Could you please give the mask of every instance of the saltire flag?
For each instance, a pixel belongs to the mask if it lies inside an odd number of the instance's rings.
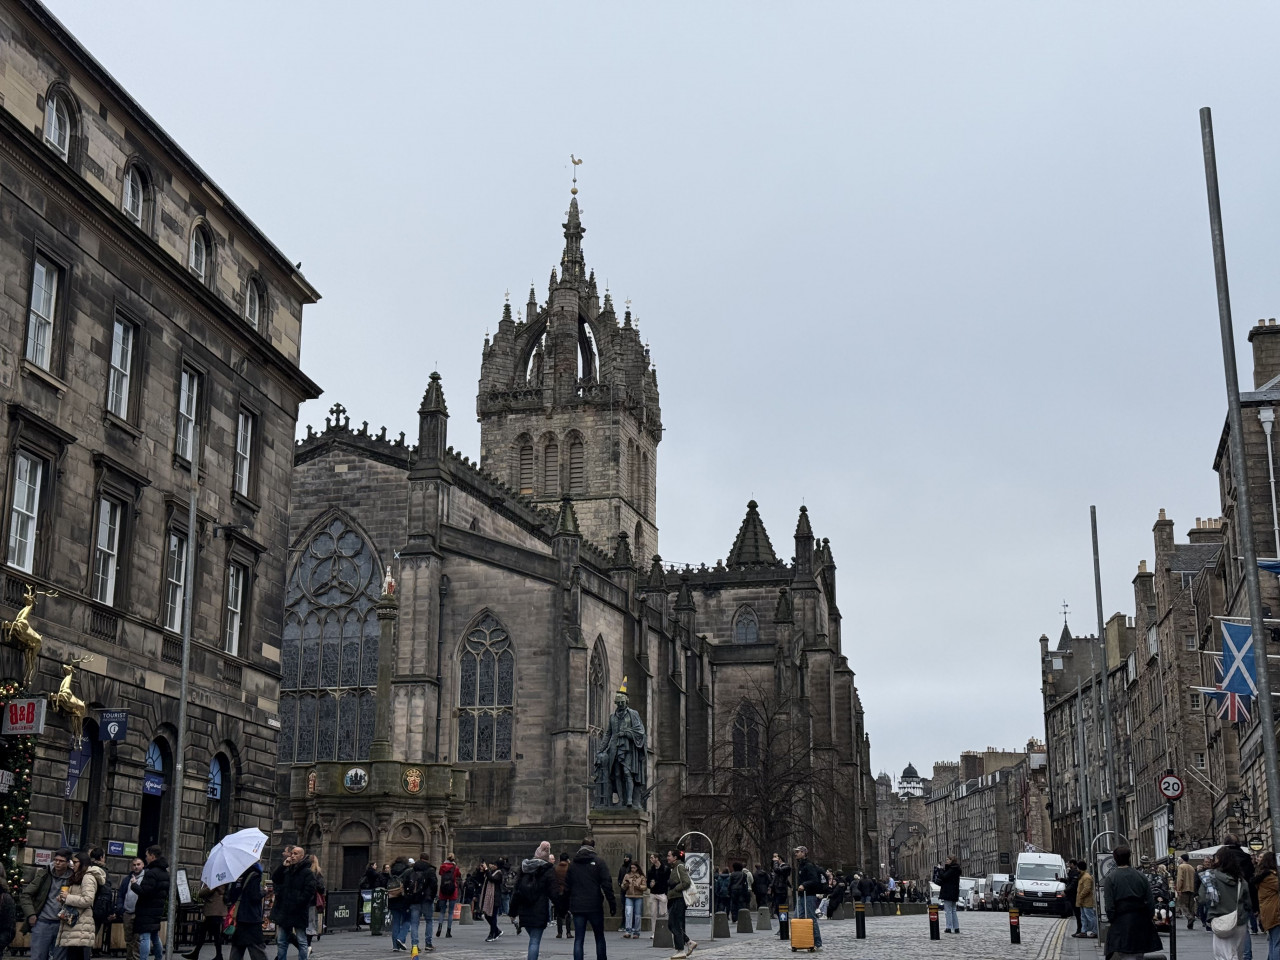
[[[1280,575],[1280,559],[1259,559],[1257,562],[1260,569],[1269,572]]]
[[[1250,719],[1250,700],[1257,696],[1256,669],[1251,626],[1223,621],[1223,647],[1221,655],[1214,655],[1215,683],[1213,688],[1193,687],[1214,701],[1218,717],[1234,724]]]

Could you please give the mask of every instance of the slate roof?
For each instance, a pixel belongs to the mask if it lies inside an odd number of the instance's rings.
[[[1197,543],[1195,544],[1175,544],[1170,562],[1170,571],[1180,573],[1185,572],[1192,573],[1197,572],[1216,558],[1221,549],[1221,543]]]
[[[761,565],[776,565],[777,558],[758,511],[758,503],[752,499],[747,506],[747,512],[726,561],[726,566],[731,568]]]

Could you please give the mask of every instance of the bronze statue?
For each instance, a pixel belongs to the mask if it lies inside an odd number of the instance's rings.
[[[5,632],[9,642],[23,650],[24,656],[24,673],[23,686],[28,689],[34,680],[38,663],[38,658],[42,648],[42,636],[30,625],[29,617],[38,596],[43,595],[53,597],[58,597],[57,591],[40,591],[29,584],[25,587],[24,604],[14,621],[5,624]]]
[[[645,790],[646,776],[646,732],[638,712],[628,706],[627,682],[625,677],[615,699],[615,712],[609,716],[606,742],[595,758],[597,777],[607,785],[607,806],[643,807],[648,794]]]
[[[86,706],[83,700],[76,697],[72,690],[72,680],[75,666],[93,661],[93,655],[80,658],[73,657],[71,663],[62,665],[64,675],[57,693],[48,695],[53,710],[67,714],[70,719],[72,738],[77,749],[83,744],[83,722],[86,712]]]

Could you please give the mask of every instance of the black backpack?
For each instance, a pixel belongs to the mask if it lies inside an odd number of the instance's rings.
[[[105,923],[114,910],[114,905],[112,893],[109,882],[99,883],[95,896],[92,909],[95,925],[100,926]]]
[[[455,871],[450,871],[441,881],[439,887],[439,897],[446,899],[451,899],[456,891]]]
[[[542,891],[542,885],[539,879],[537,871],[533,872],[526,872],[522,870],[516,882],[512,899],[512,911],[516,909],[515,904],[531,906],[536,903]]]

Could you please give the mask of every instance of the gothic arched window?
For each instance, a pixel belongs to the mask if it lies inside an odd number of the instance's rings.
[[[533,447],[531,443],[524,443],[518,447],[518,493],[526,495],[532,495],[534,491],[533,487],[534,473]]]
[[[279,758],[286,763],[322,760],[365,761],[371,741],[375,708],[372,688],[376,686],[379,630],[374,607],[381,593],[382,569],[370,544],[344,519],[334,516],[316,529],[301,548],[288,580],[285,621],[282,633]]]
[[[558,496],[560,492],[559,463],[559,445],[553,440],[547,443],[544,448],[543,467],[543,479],[544,495],[551,497]]]
[[[569,493],[575,495],[586,494],[586,486],[584,452],[584,446],[581,440],[576,439],[570,442],[569,451]]]
[[[487,614],[466,635],[460,657],[458,740],[457,759],[461,762],[511,761],[514,711],[514,654],[508,633],[493,616]]]
[[[598,639],[591,654],[588,677],[588,725],[591,731],[597,735],[603,731],[607,716],[608,681],[606,664],[600,640]]]
[[[757,767],[760,761],[760,728],[753,711],[745,705],[738,710],[733,724],[732,741],[733,767],[739,769],[751,769]]]
[[[745,605],[739,608],[734,620],[732,635],[734,643],[759,643],[759,625],[757,616],[752,608]]]

